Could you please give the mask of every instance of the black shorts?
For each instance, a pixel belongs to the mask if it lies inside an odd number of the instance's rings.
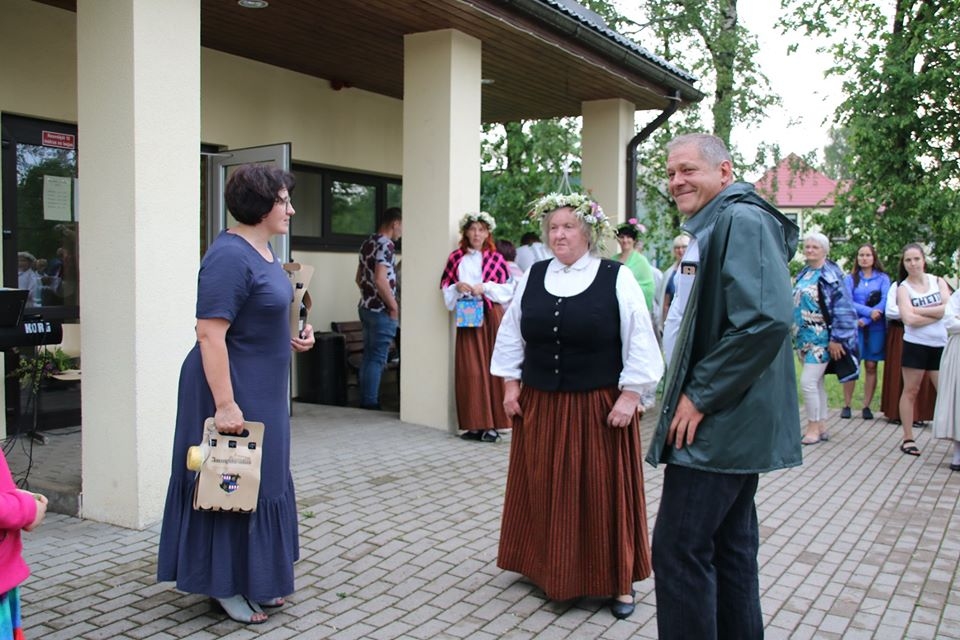
[[[941,358],[944,348],[942,347],[933,347],[904,341],[901,362],[901,367],[930,371],[939,371]]]

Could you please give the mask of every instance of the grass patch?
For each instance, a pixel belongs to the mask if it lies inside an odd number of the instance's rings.
[[[825,385],[828,398],[828,405],[832,408],[843,408],[843,392],[842,385],[834,374],[826,374]],[[859,411],[863,406],[863,392],[865,381],[865,370],[862,366],[860,377],[856,382],[851,405],[854,412]],[[885,362],[879,361],[877,369],[877,384],[871,408],[875,413],[879,412],[884,366]],[[796,373],[798,398],[802,406],[803,399],[800,387],[800,378],[802,366],[798,358],[794,358],[795,369]]]

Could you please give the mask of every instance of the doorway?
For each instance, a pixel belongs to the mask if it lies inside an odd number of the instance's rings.
[[[41,320],[63,325],[66,338],[59,344],[72,369],[79,359],[79,230],[77,189],[79,172],[77,126],[72,124],[1,114],[2,143],[0,177],[3,187],[2,212],[3,286],[28,290],[24,311],[24,320]],[[5,414],[8,434],[25,431],[33,424],[35,402],[37,409],[37,428],[48,429],[80,425],[80,381],[42,377],[38,395],[29,384],[24,386],[18,376],[21,364],[36,356],[34,347],[16,346],[5,349]]]
[[[291,143],[279,143],[271,145],[220,151],[204,154],[206,167],[204,178],[206,188],[205,216],[206,220],[206,236],[201,245],[203,251],[224,230],[228,227],[226,204],[224,198],[224,191],[227,181],[235,168],[244,164],[265,164],[275,166],[285,171],[290,171],[291,163]],[[274,238],[272,242],[274,250],[283,262],[290,262],[290,237],[289,232],[285,235]]]

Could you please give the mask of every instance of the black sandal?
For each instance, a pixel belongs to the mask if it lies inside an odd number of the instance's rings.
[[[915,444],[915,441],[912,439],[905,439],[900,446],[901,452],[907,455],[916,456],[920,456],[921,453],[919,449]]]
[[[482,442],[497,442],[501,437],[499,433],[496,429],[490,429],[483,432],[480,438]]]

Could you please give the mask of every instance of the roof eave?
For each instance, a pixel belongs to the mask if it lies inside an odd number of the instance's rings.
[[[644,77],[648,78],[673,91],[678,91],[682,102],[687,103],[699,102],[706,96],[694,87],[695,78],[691,75],[635,45],[638,51],[634,51],[623,43],[618,42],[614,37],[627,40],[610,29],[601,29],[561,9],[549,0],[497,0],[502,4],[509,5],[524,13],[541,21],[557,31],[602,55],[606,58]]]

